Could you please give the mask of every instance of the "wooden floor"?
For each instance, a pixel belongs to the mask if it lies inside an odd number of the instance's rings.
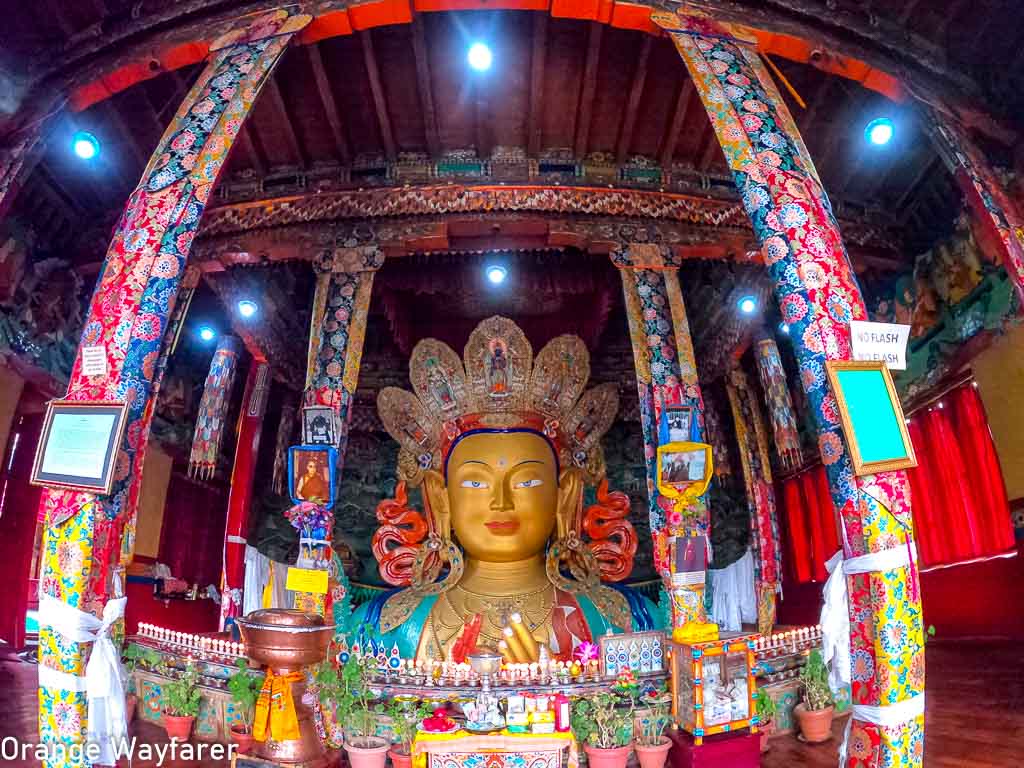
[[[1006,768],[1024,765],[1024,655],[1019,647],[1005,643],[960,645],[933,643],[927,648],[926,768]],[[0,661],[0,739],[11,736],[36,743],[36,675],[34,666],[14,661]],[[833,729],[833,740],[821,745],[806,745],[789,736],[775,738],[761,765],[765,768],[787,768],[801,766],[834,768],[837,764],[837,751],[843,724],[837,721]],[[133,732],[142,742],[165,743],[166,737],[162,729],[144,723],[133,726]],[[211,768],[225,765],[227,761],[185,762],[166,761],[165,768]],[[0,760],[2,766],[35,766],[36,762]],[[153,764],[135,760],[134,768],[150,768]]]

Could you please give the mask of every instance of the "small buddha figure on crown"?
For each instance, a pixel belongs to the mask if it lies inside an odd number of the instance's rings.
[[[628,519],[629,503],[624,493],[607,493],[600,439],[614,419],[619,401],[614,383],[584,391],[589,375],[589,354],[578,336],[558,336],[534,358],[523,331],[507,318],[493,317],[482,322],[469,337],[462,360],[446,344],[427,338],[416,346],[410,360],[410,377],[415,394],[394,387],[381,391],[377,404],[386,429],[400,444],[398,493],[377,508],[381,524],[372,542],[384,579],[398,587],[361,606],[353,617],[336,617],[339,626],[372,628],[375,642],[397,647],[404,658],[443,659],[480,647],[500,648],[509,660],[534,661],[543,646],[554,656],[568,656],[578,642],[609,632],[652,628],[656,614],[650,602],[617,582],[630,575],[637,537]],[[426,515],[406,506],[405,484],[421,486]],[[582,492],[586,483],[599,484],[598,503],[583,511]],[[452,405],[438,408],[438,383],[443,380]]]

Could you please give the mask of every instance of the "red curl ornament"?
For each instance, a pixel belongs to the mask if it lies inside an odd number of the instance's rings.
[[[602,582],[616,582],[624,580],[632,571],[638,542],[635,530],[628,519],[631,505],[628,495],[620,491],[608,491],[608,479],[603,479],[597,490],[597,502],[586,509],[583,521],[583,530],[590,539],[588,546],[599,563]]]
[[[411,583],[413,563],[419,546],[426,537],[429,528],[425,517],[417,510],[408,506],[408,496],[405,482],[398,482],[395,491],[395,498],[381,501],[377,506],[376,515],[381,524],[372,537],[372,550],[379,564],[379,571],[383,580],[394,586],[407,586]]]

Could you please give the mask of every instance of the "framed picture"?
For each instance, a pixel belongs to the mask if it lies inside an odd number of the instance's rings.
[[[836,398],[842,429],[850,453],[855,476],[915,467],[917,463],[901,406],[889,370],[883,361],[827,361],[826,368],[830,384]]]
[[[305,445],[322,445],[338,447],[338,433],[336,416],[333,409],[329,406],[321,406],[307,406],[302,409],[302,440]]]
[[[666,418],[668,429],[668,442],[686,442],[691,440],[691,430],[693,411],[691,406],[671,406],[666,408]]]
[[[34,485],[104,494],[110,493],[113,482],[114,466],[126,423],[126,404],[102,401],[71,401],[59,400],[49,402],[35,456],[30,482]]]
[[[329,508],[333,505],[335,498],[335,468],[337,461],[337,451],[333,446],[315,445],[290,446],[288,457],[289,481],[290,495],[294,503],[313,502]]]
[[[676,498],[684,494],[688,496],[699,496],[705,492],[710,481],[713,469],[712,465],[711,448],[709,444],[684,441],[672,442],[659,446],[657,452],[657,484],[662,493],[671,498]]]

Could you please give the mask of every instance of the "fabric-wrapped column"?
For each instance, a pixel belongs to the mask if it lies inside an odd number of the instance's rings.
[[[829,203],[790,114],[752,45],[737,40],[732,30],[709,19],[668,12],[654,12],[651,18],[669,33],[681,55],[712,122],[754,228],[798,356],[802,383],[817,421],[819,447],[829,478],[833,499],[842,519],[845,558],[906,547],[914,541],[909,486],[903,471],[856,477],[844,445],[836,400],[827,383],[825,362],[851,358],[849,321],[868,317]],[[922,621],[917,574],[912,562],[889,569],[849,575],[853,716],[847,766],[920,766],[922,761],[924,664]]]
[[[262,84],[296,32],[308,24],[309,18],[276,11],[249,19],[246,25],[219,38],[211,47],[210,62],[186,98],[161,141],[119,221],[92,299],[66,397],[75,400],[120,400],[127,404],[127,426],[118,454],[113,491],[109,496],[49,490],[41,498],[41,512],[45,519],[40,591],[85,613],[101,616],[108,592],[110,570],[116,559],[122,526],[130,514],[131,486],[140,471],[139,454],[148,437],[156,366],[198,222],[227,153]],[[80,682],[89,645],[62,635],[41,611],[39,650],[39,735],[44,744],[63,745],[63,759],[47,761],[47,765],[70,765],[71,745],[85,742],[87,726],[86,690]],[[88,376],[82,370],[81,348],[99,346],[106,352],[106,373]]]
[[[189,461],[189,474],[198,476],[203,479],[209,479],[215,474],[235,377],[242,348],[241,342],[234,336],[225,336],[220,341],[212,357],[201,400],[194,432]]]
[[[237,433],[238,437],[230,485],[225,531],[221,586],[220,629],[224,629],[227,621],[241,615],[245,569],[245,552],[249,516],[252,504],[253,483],[270,383],[270,367],[266,362],[254,360],[249,367]]]
[[[787,470],[794,470],[800,467],[802,463],[800,440],[796,418],[777,344],[771,337],[759,339],[754,345],[754,354],[770,420],[775,441],[776,452],[783,468]]]
[[[659,444],[667,442],[666,410],[673,406],[689,406],[692,410],[691,440],[699,441],[704,433],[703,406],[692,342],[678,278],[679,260],[668,246],[631,243],[626,250],[612,253],[612,260],[620,269],[636,370],[642,428],[644,436],[651,532],[654,540],[655,566],[672,598],[674,626],[706,621],[703,583],[678,587],[671,584],[670,552],[673,537],[701,537],[701,546],[707,547],[709,516],[704,499],[699,499],[681,514],[673,510],[673,503],[659,494],[656,482],[656,452]]]
[[[760,409],[745,372],[737,364],[727,375],[727,390],[735,428],[750,511],[751,548],[754,562],[755,592],[757,601],[758,631],[769,635],[775,622],[776,596],[780,589],[781,567],[781,552],[773,483],[768,452],[767,435]]]

